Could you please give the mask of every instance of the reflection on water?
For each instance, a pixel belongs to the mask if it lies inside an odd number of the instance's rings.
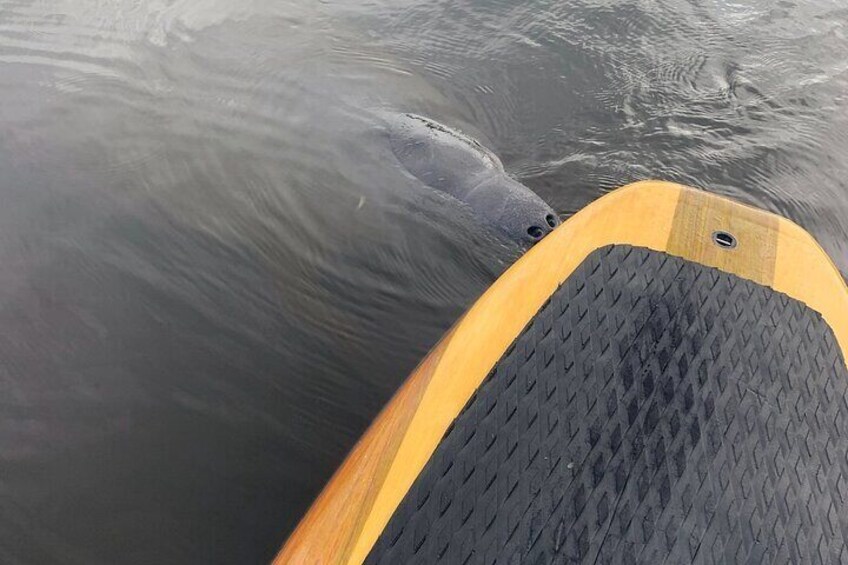
[[[500,154],[508,170],[566,215],[625,181],[653,177],[701,186],[789,216],[815,234],[843,272],[848,273],[848,15],[837,1],[732,3],[721,0],[510,2],[503,0],[364,2],[163,0],[139,3],[128,0],[0,1],[0,544],[0,561],[28,563],[260,563],[271,556],[353,442],[408,371],[470,302],[513,260],[518,252],[403,171],[390,151],[379,113],[402,110],[427,115],[477,137]]]

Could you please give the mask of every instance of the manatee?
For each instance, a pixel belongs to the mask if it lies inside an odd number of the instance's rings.
[[[560,223],[559,217],[550,206],[530,189],[509,176],[497,156],[471,137],[428,118],[413,114],[400,114],[390,118],[389,134],[392,152],[408,172],[428,186],[457,199],[470,207],[475,217],[525,248],[531,246],[540,240]]]

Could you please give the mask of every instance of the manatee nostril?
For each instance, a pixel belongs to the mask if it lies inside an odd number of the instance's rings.
[[[550,214],[548,214],[545,218],[545,219],[547,223],[551,228],[555,228],[558,224],[557,219],[554,215]]]
[[[540,239],[544,234],[543,230],[539,227],[534,225],[527,229],[527,233],[534,239]]]

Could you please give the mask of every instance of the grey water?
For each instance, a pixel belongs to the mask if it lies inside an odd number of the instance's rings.
[[[603,194],[634,179],[660,178],[698,186],[789,217],[814,234],[844,274],[848,273],[848,10],[841,0],[702,0],[401,0],[0,0],[0,562],[30,564],[263,563],[271,558],[355,440],[421,357],[473,301],[520,253],[439,194],[423,190],[392,156],[379,115],[393,111],[424,115],[474,137],[500,157],[508,173],[540,195],[564,218]]]

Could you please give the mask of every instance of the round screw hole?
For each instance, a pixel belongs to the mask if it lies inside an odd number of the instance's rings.
[[[527,233],[534,239],[538,239],[542,237],[544,233],[541,227],[533,225],[527,229]]]
[[[737,241],[735,237],[731,234],[727,232],[723,231],[717,231],[712,234],[712,239],[715,244],[720,247],[726,249],[731,249],[737,247]]]
[[[558,224],[557,219],[554,215],[550,214],[548,214],[545,218],[545,219],[547,223],[551,228],[555,228]]]

